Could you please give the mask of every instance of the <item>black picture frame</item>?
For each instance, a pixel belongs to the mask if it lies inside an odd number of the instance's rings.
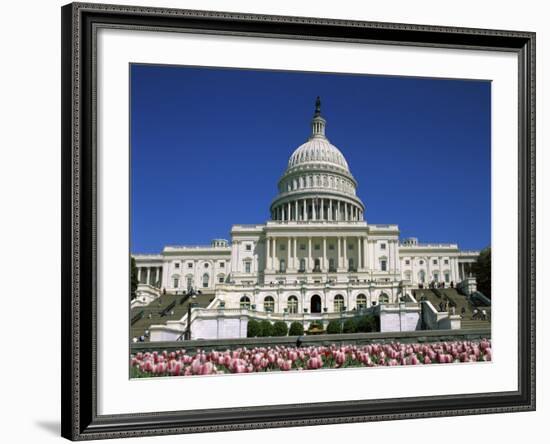
[[[62,79],[62,376],[62,436],[71,440],[94,439],[324,424],[525,411],[535,410],[535,33],[529,32],[461,28],[314,18],[259,15],[95,4],[73,3],[62,7]],[[517,391],[459,395],[318,403],[101,416],[97,414],[96,347],[96,177],[95,98],[94,67],[96,31],[99,27],[191,32],[362,43],[369,43],[512,52],[517,55],[519,64],[519,129],[518,148],[519,170],[519,224],[518,387]]]

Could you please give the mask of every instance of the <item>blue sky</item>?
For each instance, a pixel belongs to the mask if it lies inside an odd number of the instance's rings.
[[[131,252],[136,253],[157,253],[167,244],[208,244],[212,238],[229,238],[231,224],[264,223],[269,217],[269,206],[277,191],[277,184],[293,151],[308,139],[316,95],[322,98],[322,116],[327,120],[326,134],[330,141],[342,151],[358,184],[358,195],[366,206],[365,216],[369,223],[394,223],[399,225],[402,237],[416,236],[422,242],[457,242],[462,249],[480,249],[490,244],[490,82],[480,81],[393,77],[144,65],[131,65]]]

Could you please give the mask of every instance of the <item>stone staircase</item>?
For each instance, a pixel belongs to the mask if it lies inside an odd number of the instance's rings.
[[[456,288],[446,288],[444,289],[418,289],[414,290],[416,300],[420,302],[423,297],[427,300],[430,301],[436,310],[440,311],[440,303],[447,301],[449,307],[455,307],[455,313],[462,316],[461,329],[474,329],[490,327],[491,307],[474,307],[467,297],[457,292]],[[474,311],[476,308],[481,315],[482,309],[486,311],[488,320],[483,320],[478,318],[474,319]],[[464,314],[462,314],[464,308]]]
[[[181,319],[187,312],[189,304],[193,302],[191,298],[187,298],[182,295],[175,295],[167,294],[161,296],[150,304],[144,307],[136,307],[130,310],[130,320],[135,319],[133,323],[130,327],[130,340],[135,337],[138,338],[145,335],[145,331],[152,325],[164,324],[168,321]],[[194,302],[196,302],[198,307],[206,308],[214,298],[214,293],[198,295]],[[144,339],[148,342],[148,337]]]

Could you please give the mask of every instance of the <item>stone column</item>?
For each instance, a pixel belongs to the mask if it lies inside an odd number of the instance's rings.
[[[368,242],[367,237],[363,237],[363,257],[364,263],[363,265],[364,269],[368,269],[370,265],[368,259],[368,255],[367,248]]]
[[[150,285],[150,267],[147,267],[146,282],[146,284]]]
[[[349,265],[348,261],[347,252],[348,248],[347,243],[347,238],[345,235],[343,238],[343,251],[344,269],[347,271],[349,269]]]
[[[310,236],[308,239],[308,260],[307,269],[308,271],[312,271],[313,270],[312,257],[312,239]]]
[[[348,221],[348,204],[346,203],[344,203],[344,220],[347,221]]]
[[[162,288],[163,279],[162,278],[162,266],[158,267],[158,282],[159,288]]]
[[[291,268],[291,239],[289,236],[287,239],[287,262],[286,264],[287,270]]]
[[[324,272],[328,271],[327,262],[327,258],[326,241],[326,237],[323,237],[323,252],[322,265],[322,269]]]
[[[287,217],[287,221],[290,221],[291,219],[291,206],[290,201],[287,205],[287,210],[288,212]]]
[[[271,249],[271,238],[266,236],[266,268],[267,270],[271,270],[272,268]]]
[[[297,239],[295,236],[293,239],[293,267],[295,270],[299,268],[299,264],[297,252]]]
[[[340,221],[341,218],[340,213],[340,202],[338,199],[337,204],[337,215],[336,220],[339,221]]]
[[[298,200],[296,200],[295,203],[295,220],[298,221],[299,219],[299,211]]]
[[[272,269],[274,270],[276,266],[276,245],[277,247],[276,241],[276,237],[272,238],[272,243],[273,241],[272,248],[271,252],[272,254]]]
[[[357,242],[357,248],[356,246],[357,252],[357,268],[358,270],[363,269],[363,259],[362,254],[361,237],[357,236],[356,238]]]

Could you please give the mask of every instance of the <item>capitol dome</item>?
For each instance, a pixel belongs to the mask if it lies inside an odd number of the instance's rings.
[[[278,185],[279,193],[271,205],[271,216],[273,220],[288,221],[363,221],[364,205],[356,195],[357,184],[351,173],[347,162],[341,151],[328,140],[325,134],[326,121],[321,115],[321,101],[317,98],[314,116],[311,123],[312,131],[308,140],[297,148],[290,157],[287,168],[280,180]]]
[[[290,158],[288,164],[288,168],[292,168],[302,164],[313,163],[324,163],[331,164],[336,167],[340,167],[349,172],[349,168],[347,162],[343,155],[338,148],[331,144],[326,137],[311,137],[308,141],[296,149]]]

